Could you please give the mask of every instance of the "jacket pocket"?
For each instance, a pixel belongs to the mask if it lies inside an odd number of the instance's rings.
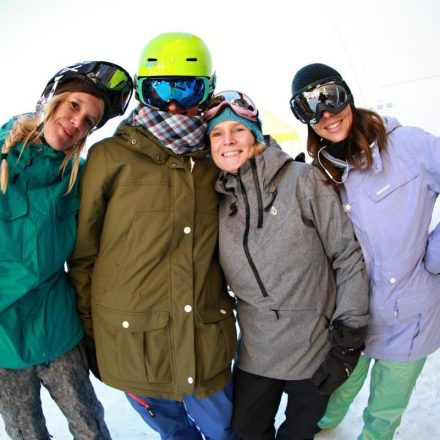
[[[172,383],[170,338],[169,329],[169,312],[130,313],[111,310],[94,304],[94,329],[97,351],[99,368],[104,377],[106,373],[113,377],[129,382]]]
[[[403,320],[414,317],[419,315],[423,315],[430,310],[439,302],[440,302],[440,298],[437,291],[430,292],[426,292],[405,297],[397,299],[395,309],[395,315],[398,319]]]
[[[236,351],[237,337],[236,333],[235,320],[232,310],[228,308],[224,308],[220,307],[197,310],[198,321],[196,331],[196,353],[198,353],[197,366],[197,373],[203,380],[207,380],[224,371],[229,366]]]
[[[23,261],[24,244],[26,241],[26,228],[27,224],[26,220],[28,212],[28,204],[25,195],[13,192],[14,194],[0,195],[0,229],[1,233],[0,246],[0,252],[3,261]],[[8,188],[9,192],[13,191]]]
[[[418,176],[419,172],[415,170],[411,171],[405,171],[395,175],[383,180],[371,190],[367,191],[368,196],[375,202],[379,202],[383,200],[392,194],[397,190]]]

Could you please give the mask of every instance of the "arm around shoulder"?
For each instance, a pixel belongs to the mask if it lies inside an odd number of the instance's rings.
[[[339,320],[349,327],[356,328],[364,327],[368,324],[369,283],[361,248],[355,236],[351,222],[348,216],[344,211],[338,194],[332,186],[324,183],[326,179],[320,171],[314,167],[308,175],[308,186],[305,199],[310,215],[323,245],[324,250],[332,265],[334,271],[337,291],[336,296],[336,309],[331,321]]]

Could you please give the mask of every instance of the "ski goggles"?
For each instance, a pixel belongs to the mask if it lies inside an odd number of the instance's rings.
[[[258,111],[252,100],[246,94],[232,90],[228,90],[219,93],[214,96],[208,104],[204,114],[205,119],[208,121],[215,117],[225,106],[229,106],[237,115],[253,122],[260,123],[258,116]]]
[[[102,91],[104,97],[107,102],[105,120],[102,120],[98,126],[101,126],[110,118],[124,113],[129,103],[133,90],[133,83],[131,78],[127,71],[118,65],[110,62],[102,61],[94,61],[90,62],[82,62],[65,68],[61,70],[49,81],[42,96],[47,100],[55,93],[57,86],[72,79],[78,79],[86,82]]]
[[[291,110],[297,119],[306,124],[315,124],[319,122],[323,112],[328,110],[330,113],[337,114],[343,110],[352,99],[351,92],[345,84],[332,81],[327,83],[308,86],[306,90],[298,93],[290,99],[290,105]]]
[[[207,100],[211,90],[209,77],[141,77],[137,79],[137,91],[139,98],[144,105],[149,105],[159,109],[163,109],[173,102],[182,110],[187,110],[201,104]]]

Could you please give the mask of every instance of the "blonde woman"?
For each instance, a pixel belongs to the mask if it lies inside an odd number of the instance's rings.
[[[364,262],[351,225],[341,207],[333,187],[322,185],[323,173],[309,165],[295,161],[274,144],[266,146],[261,130],[256,105],[244,94],[233,89],[215,95],[208,105],[205,113],[213,162],[222,170],[215,189],[221,194],[219,210],[219,240],[220,262],[229,285],[237,297],[238,320],[241,332],[234,381],[234,405],[232,423],[234,431],[241,440],[299,440],[312,439],[316,431],[316,424],[324,413],[330,393],[346,380],[358,361],[368,318],[368,285]],[[286,420],[275,433],[274,421],[283,392],[288,393]]]
[[[41,406],[40,393],[41,383],[45,386],[67,419],[70,431],[76,439],[109,439],[110,435],[104,421],[103,409],[95,394],[90,380],[85,352],[81,344],[84,334],[81,322],[76,311],[76,294],[66,276],[64,265],[73,247],[76,235],[76,214],[79,205],[76,182],[80,167],[80,154],[88,135],[93,129],[103,126],[107,120],[124,112],[131,95],[132,85],[129,75],[119,66],[107,62],[93,61],[70,66],[58,72],[48,83],[37,106],[37,112],[13,118],[0,128],[1,165],[0,221],[0,410],[7,434],[13,439],[50,439]]]

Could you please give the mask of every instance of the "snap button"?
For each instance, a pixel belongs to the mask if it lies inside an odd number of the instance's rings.
[[[128,321],[124,321],[123,320],[122,325],[124,328],[128,328],[129,326],[129,322]]]
[[[137,144],[137,140],[136,139],[132,139],[131,142],[133,145]]]
[[[189,384],[193,384],[194,380],[192,377],[188,377],[187,381],[188,381]]]
[[[192,309],[191,305],[185,305],[184,308],[185,312],[189,313],[190,311],[191,313]]]
[[[389,280],[391,284],[395,284],[397,280],[395,280],[397,279],[393,277]]]
[[[190,234],[191,230],[192,229],[188,226],[186,226],[183,230],[184,233],[186,234]]]
[[[351,211],[351,205],[350,204],[346,204],[344,208],[346,209],[344,210],[348,212]]]
[[[220,313],[224,315],[228,314],[227,313],[224,309],[220,309]]]

